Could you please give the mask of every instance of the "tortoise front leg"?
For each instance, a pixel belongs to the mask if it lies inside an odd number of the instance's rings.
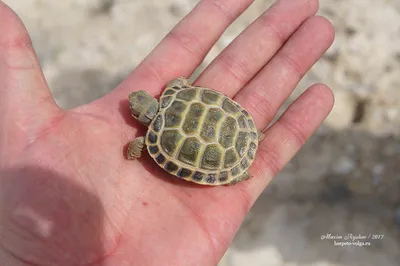
[[[190,85],[188,81],[185,77],[180,77],[178,78],[177,78],[168,82],[166,86],[167,87],[171,88],[172,87],[176,86],[180,87],[184,85]]]
[[[140,158],[141,156],[142,151],[145,149],[145,138],[143,137],[139,137],[130,142],[127,151],[127,158],[130,160],[134,160]]]

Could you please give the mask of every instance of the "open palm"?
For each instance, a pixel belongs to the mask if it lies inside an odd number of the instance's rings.
[[[130,116],[127,97],[129,92],[143,89],[157,97],[167,82],[179,76],[190,76],[229,24],[254,1],[250,0],[227,1],[202,0],[164,39],[124,82],[104,97],[86,105],[67,111],[61,110],[55,103],[47,86],[25,28],[15,14],[0,2],[0,261],[5,265],[216,265],[228,247],[247,212],[274,175],[289,161],[329,113],[333,103],[331,90],[322,84],[312,86],[295,101],[278,121],[266,130],[250,172],[253,178],[229,187],[204,187],[174,178],[166,173],[147,155],[136,161],[125,160],[124,149],[127,143],[137,136],[144,135],[145,128]],[[304,74],[333,42],[333,29],[326,19],[315,16],[318,6],[317,0],[280,0],[253,23],[219,55],[197,79],[194,84],[216,89],[233,98],[251,113],[259,129],[264,130]]]

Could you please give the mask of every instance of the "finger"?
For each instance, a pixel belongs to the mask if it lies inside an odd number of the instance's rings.
[[[244,184],[248,195],[251,195],[251,202],[253,203],[273,177],[281,170],[298,151],[312,134],[328,115],[333,106],[334,98],[330,89],[324,85],[319,84],[311,87],[302,94],[285,112],[265,133],[265,138],[260,144],[257,152],[256,159],[250,169],[250,172],[254,177]]]
[[[318,8],[318,0],[301,0],[297,1],[287,0],[282,0],[277,2],[254,22],[227,47],[204,71],[195,82],[195,83],[217,89],[232,97],[266,64],[287,40],[306,19],[316,13]]]
[[[321,17],[315,16],[308,19],[273,58],[264,69],[259,72],[254,79],[250,82],[235,96],[235,100],[251,113],[259,129],[264,129],[273,118],[280,107],[290,95],[302,77],[323,54],[333,42],[334,34],[333,28],[329,21]]]
[[[224,31],[254,0],[227,1],[215,0],[202,0],[198,4],[161,42],[151,53],[135,70],[115,91],[118,97],[125,97],[128,92],[133,90],[144,89],[154,95],[158,94],[167,82],[179,76],[189,76],[203,60],[206,55]]]
[[[27,31],[19,18],[10,8],[0,1],[0,102],[0,123],[2,124],[3,132],[7,129],[7,135],[15,138],[22,136],[28,139],[33,137],[25,134],[31,133],[35,134],[35,130],[39,130],[43,126],[48,123],[48,119],[56,114],[59,110],[55,104],[47,85],[42,72],[37,58],[32,46],[31,40]]]

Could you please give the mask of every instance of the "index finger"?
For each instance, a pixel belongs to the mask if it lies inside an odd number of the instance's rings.
[[[225,30],[254,0],[238,0],[234,1],[218,0],[202,0],[198,4],[186,17],[182,19],[139,66],[135,70],[113,93],[125,97],[129,91],[144,89],[152,95],[158,94],[167,82],[179,76],[189,76],[202,61],[209,51]]]

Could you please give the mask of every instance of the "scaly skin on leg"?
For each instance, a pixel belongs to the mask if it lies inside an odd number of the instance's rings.
[[[180,86],[185,85],[189,85],[188,81],[185,77],[182,77],[172,80],[171,81],[167,83],[166,87]]]
[[[142,151],[145,149],[145,141],[144,137],[139,137],[130,142],[127,151],[127,158],[130,160],[134,160],[140,158],[141,156]]]
[[[247,179],[251,178],[252,176],[251,174],[246,171],[247,172],[245,172],[240,176],[231,181],[228,185],[230,186],[238,183]]]
[[[264,138],[265,136],[262,131],[258,130],[258,142],[261,142]]]

